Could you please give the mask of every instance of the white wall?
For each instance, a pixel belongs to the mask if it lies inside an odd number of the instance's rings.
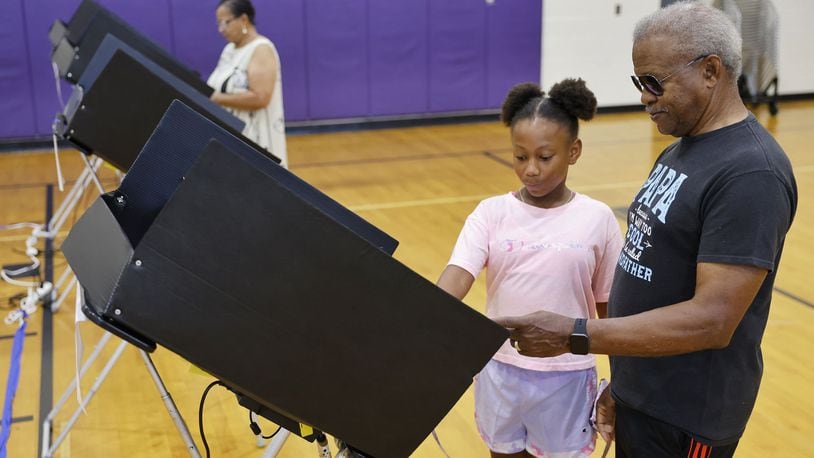
[[[787,94],[814,93],[814,0],[773,0],[774,4],[779,16],[778,61],[778,88],[781,95]]]
[[[639,94],[631,82],[632,66],[631,57],[633,28],[638,20],[660,6],[661,0],[543,0],[542,35],[541,84],[544,90],[548,90],[553,84],[567,77],[581,77],[595,94],[600,106],[639,105]]]
[[[596,95],[600,106],[607,107],[639,104],[639,94],[630,81],[632,70],[631,53],[633,28],[640,18],[660,7],[662,0],[543,0],[542,35],[541,84],[544,90],[566,77],[581,77]],[[778,68],[779,90],[781,95],[805,93],[814,93],[814,0],[773,0],[780,20]]]

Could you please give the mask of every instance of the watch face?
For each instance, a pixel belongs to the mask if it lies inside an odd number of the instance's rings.
[[[584,355],[589,353],[589,339],[587,335],[581,334],[571,334],[569,340],[571,354]]]
[[[574,328],[572,333],[569,338],[570,350],[572,354],[585,355],[589,353],[590,347],[590,340],[587,334],[587,319],[577,318],[574,323]]]

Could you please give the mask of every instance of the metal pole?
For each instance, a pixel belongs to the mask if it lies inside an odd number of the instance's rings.
[[[160,394],[168,412],[186,445],[189,453],[193,458],[200,458],[201,456],[182,417],[159,375],[149,355],[143,349],[139,351],[155,384]]]
[[[284,428],[281,428],[279,432],[273,437],[264,451],[262,458],[271,458],[276,457],[282,448],[286,440],[290,434],[290,432]]]
[[[119,345],[110,359],[97,377],[93,385],[88,392],[86,397],[71,417],[64,428],[51,447],[47,449],[43,447],[44,452],[43,457],[48,458],[52,457],[55,451],[64,440],[77,420],[84,407],[89,403],[94,396],[114,365],[120,357],[128,342],[122,341]],[[43,427],[45,432],[50,432],[50,421],[54,418],[49,414],[49,418]],[[48,435],[44,435],[43,441],[45,442]],[[49,430],[45,430],[47,426]]]
[[[88,159],[86,155],[80,152],[81,157],[87,168],[93,170],[90,174],[92,179],[96,186],[100,194],[102,196],[105,192],[104,188],[95,172],[95,170]]]
[[[43,440],[42,445],[43,454],[51,448],[51,433],[53,420],[58,412],[62,408],[76,388],[77,380],[81,380],[84,375],[92,363],[96,360],[111,337],[110,333],[105,332],[96,345],[93,351],[82,366],[79,372],[65,391],[60,399],[49,413],[43,423]]]
[[[78,204],[87,186],[90,184],[91,176],[97,181],[96,173],[103,161],[99,158],[94,158],[92,162],[87,162],[87,158],[84,158],[86,166],[78,178],[60,206],[53,215],[47,228],[50,238],[54,238],[74,207]]]

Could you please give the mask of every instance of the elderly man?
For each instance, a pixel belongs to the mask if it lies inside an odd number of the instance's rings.
[[[633,46],[634,82],[649,115],[661,133],[680,138],[663,151],[629,208],[626,242],[618,261],[609,304],[609,319],[584,321],[544,312],[518,317],[497,318],[497,322],[510,329],[512,341],[524,356],[551,356],[569,352],[611,354],[612,383],[599,399],[599,429],[605,438],[617,438],[616,457],[732,456],[754,406],[762,373],[761,340],[767,320],[772,289],[785,238],[796,209],[797,193],[791,166],[782,149],[741,102],[736,82],[741,70],[741,40],[738,31],[721,12],[701,4],[681,2],[664,8],[641,20],[635,29]]]

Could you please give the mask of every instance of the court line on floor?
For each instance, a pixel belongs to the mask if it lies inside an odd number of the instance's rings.
[[[489,151],[482,152],[486,157],[503,165],[505,165],[510,168],[514,168],[513,162],[507,161],[496,155],[493,152]]]
[[[13,417],[11,420],[11,424],[33,421],[34,418],[33,415],[25,415],[27,416]]]
[[[413,200],[394,202],[388,202],[360,205],[353,205],[346,207],[354,212],[381,210],[424,206],[441,205],[476,201],[480,201],[492,195],[471,195],[467,196],[450,197],[427,199]]]
[[[814,308],[814,303],[813,303],[802,298],[783,289],[774,286],[774,290],[786,297],[809,307]]]
[[[10,334],[12,335],[0,335],[0,340],[10,340],[14,338],[14,334]],[[26,337],[30,337],[35,336],[38,334],[35,332],[28,332],[23,335]]]
[[[51,182],[29,182],[25,183],[20,183],[4,184],[0,185],[0,191],[5,190],[15,190],[31,188],[34,189],[39,188],[50,185],[54,185],[57,183]],[[109,178],[101,179],[100,177],[100,181],[104,186],[118,183],[118,178]],[[65,181],[64,184],[66,188],[74,185],[77,182],[75,181]]]
[[[441,205],[470,202],[478,202],[494,195],[493,193],[488,195],[474,195],[412,200],[393,202],[386,202],[370,204],[354,205],[347,206],[351,211],[356,212],[382,210],[426,206]],[[598,190],[634,188],[639,188],[641,185],[641,181],[629,181],[625,182],[621,182],[573,187],[580,192],[590,192]]]
[[[53,318],[51,308],[51,300],[49,296],[42,304],[42,316],[40,374],[39,420],[43,420],[48,416],[52,408],[53,402],[53,347],[54,343],[53,328]],[[46,237],[44,253],[44,280],[53,283],[53,240]],[[53,195],[53,185],[47,185],[46,190],[45,221],[52,221],[54,200]],[[37,456],[43,456],[43,429],[38,427],[38,451]]]
[[[28,233],[27,234],[23,234],[7,236],[0,236],[0,243],[11,242],[25,241],[32,234]],[[64,230],[57,233],[56,239],[62,238],[66,237],[70,230]]]
[[[317,162],[297,164],[289,164],[292,170],[333,166],[337,166],[369,164],[392,162],[411,161],[433,159],[446,159],[450,158],[483,155],[485,151],[479,150],[472,151],[440,153],[432,153],[411,155],[373,158],[366,158],[342,160]],[[498,151],[510,151],[510,147],[503,149],[498,149]]]

